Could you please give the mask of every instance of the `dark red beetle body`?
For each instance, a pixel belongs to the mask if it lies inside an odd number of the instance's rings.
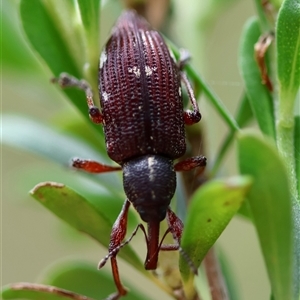
[[[201,156],[193,157],[173,165],[174,160],[182,156],[186,149],[184,126],[193,124],[199,121],[201,116],[190,85],[182,69],[183,64],[176,63],[160,34],[152,29],[145,20],[132,11],[126,11],[120,17],[100,57],[99,70],[99,87],[101,107],[101,111],[94,105],[91,88],[86,81],[77,79],[66,74],[62,74],[57,81],[62,87],[75,86],[85,91],[91,119],[96,123],[102,123],[104,127],[107,151],[111,159],[118,163],[122,167],[110,167],[94,161],[78,159],[73,161],[73,166],[94,173],[99,173],[123,169],[123,180],[124,188],[127,198],[119,215],[113,226],[111,235],[108,255],[100,262],[99,267],[103,266],[110,257],[113,275],[118,291],[108,299],[118,299],[127,293],[120,280],[116,258],[118,251],[129,242],[139,227],[144,232],[147,244],[147,255],[144,268],[153,270],[157,268],[159,250],[181,250],[180,241],[183,225],[179,218],[172,212],[169,206],[176,189],[176,171],[187,171],[199,166],[205,167],[206,163],[205,157]],[[139,224],[128,241],[123,242],[126,234],[127,218],[130,202],[135,207],[141,217],[147,224],[147,234],[143,225]],[[160,222],[166,218],[169,227],[166,233],[170,232],[177,244],[165,245],[159,242],[159,232]],[[181,80],[185,83],[192,105],[193,111],[184,111],[181,90]]]
[[[130,11],[123,14],[118,21],[106,46],[101,55],[100,64],[100,93],[102,112],[104,120],[104,128],[108,155],[115,161],[121,164],[131,158],[147,154],[158,154],[175,159],[181,157],[185,152],[185,137],[183,111],[179,70],[171,56],[169,50],[159,33],[151,29],[147,22]]]
[[[174,194],[176,186],[176,179],[172,161],[185,153],[185,142],[184,119],[179,70],[171,56],[169,50],[159,33],[151,29],[144,19],[140,18],[133,11],[128,11],[120,17],[105,48],[101,54],[99,75],[100,83],[100,95],[106,144],[108,155],[115,161],[123,166],[124,176],[124,187],[126,194],[138,211],[144,221],[155,220],[160,221],[165,218],[166,211]]]

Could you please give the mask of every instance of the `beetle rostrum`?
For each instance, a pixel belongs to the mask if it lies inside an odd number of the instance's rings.
[[[116,257],[120,249],[128,243],[140,228],[145,235],[147,246],[147,254],[144,267],[149,270],[157,269],[159,250],[182,250],[180,246],[180,240],[183,228],[182,222],[170,208],[170,203],[176,188],[176,171],[188,171],[197,167],[205,167],[207,159],[203,156],[196,156],[174,164],[174,160],[183,156],[186,150],[185,135],[185,125],[191,125],[200,121],[201,115],[190,84],[183,70],[186,57],[181,61],[176,62],[162,37],[157,31],[153,30],[145,20],[133,11],[125,11],[119,18],[100,56],[99,69],[99,88],[101,111],[94,104],[92,91],[88,83],[84,80],[79,80],[63,72],[56,81],[63,87],[76,87],[85,91],[89,111],[90,119],[97,124],[103,124],[107,153],[119,166],[108,166],[92,160],[79,159],[73,160],[73,167],[93,173],[100,173],[119,170],[123,170],[123,180],[124,190],[127,198],[119,215],[113,226],[107,255],[99,264],[100,269],[110,258],[113,276],[118,291],[108,299],[118,299],[127,292],[120,279]],[[147,231],[143,224],[139,224],[128,240],[124,242],[126,234],[128,211],[131,203],[135,207],[141,218],[147,225]],[[165,245],[159,239],[160,222],[166,218],[169,227],[166,233],[171,232],[175,245]],[[181,87],[181,81],[185,86],[193,108],[184,112]]]

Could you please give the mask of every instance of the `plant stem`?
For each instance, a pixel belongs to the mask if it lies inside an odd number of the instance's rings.
[[[282,156],[286,165],[290,184],[291,198],[292,208],[293,228],[294,226],[293,235],[293,245],[294,249],[293,256],[294,271],[293,276],[294,280],[293,285],[293,293],[295,299],[299,297],[300,291],[299,283],[300,273],[300,254],[299,250],[300,244],[300,237],[299,233],[300,227],[300,202],[297,185],[296,164],[294,153],[294,126],[292,110],[290,114],[286,114],[286,111],[279,108],[279,115],[277,125],[277,144],[278,150]]]
[[[229,300],[228,293],[218,260],[213,247],[212,247],[207,254],[204,259],[204,264],[207,277],[211,293],[211,299],[214,300]]]
[[[289,179],[290,179],[291,193],[292,198],[296,200],[300,203],[299,197],[297,189],[297,183],[295,166],[294,151],[294,128],[293,123],[289,126],[279,121],[277,125],[277,145],[278,149],[282,156],[285,162],[287,168]]]

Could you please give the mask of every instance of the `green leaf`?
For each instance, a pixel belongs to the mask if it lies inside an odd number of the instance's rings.
[[[24,30],[30,42],[34,48],[45,61],[54,74],[57,75],[63,70],[75,76],[79,76],[80,73],[67,45],[61,33],[58,29],[51,16],[51,15],[43,1],[36,0],[28,1],[22,0],[20,4],[20,10],[21,18]]]
[[[100,0],[77,0],[81,16],[81,19],[84,27],[87,32],[92,36],[98,36],[99,16],[99,14]]]
[[[87,44],[88,49],[87,50],[95,51],[97,56],[93,59],[98,59],[99,53],[99,38],[98,40],[99,34],[99,18],[100,0],[77,0],[78,5],[81,17],[81,20],[86,33],[89,44]]]
[[[274,23],[273,17],[272,19],[270,16],[271,14],[266,7],[265,3],[260,0],[254,0],[255,5],[256,9],[256,13],[258,17],[260,25],[261,31],[265,33],[266,32],[268,32],[273,31]],[[270,2],[273,2],[272,4],[274,5],[274,1],[270,0]],[[273,6],[272,9],[274,9]]]
[[[241,128],[245,126],[249,121],[253,119],[253,113],[250,106],[249,99],[248,99],[246,94],[244,94],[241,99],[235,118],[237,123],[240,127]],[[214,177],[218,170],[231,144],[234,139],[235,135],[235,130],[231,129],[229,133],[228,133],[220,147],[217,155],[216,156],[216,160],[210,172],[210,177]]]
[[[250,177],[242,177],[235,177],[224,180],[217,180],[211,181],[201,187],[193,196],[188,211],[181,243],[181,246],[191,259],[197,268],[210,248],[216,241],[236,212],[238,211],[251,184]],[[184,282],[189,286],[192,282],[194,274],[191,271],[189,266],[184,258],[180,258],[180,268]]]
[[[73,291],[80,294],[85,295],[94,299],[106,299],[108,296],[116,291],[116,287],[111,273],[104,270],[97,270],[96,266],[90,263],[84,262],[80,262],[72,260],[62,262],[58,262],[48,270],[44,277],[43,283],[54,286]],[[135,285],[127,283],[125,279],[125,286],[128,286],[130,291],[127,296],[128,299],[136,300],[143,299],[148,299],[145,295],[141,295],[136,289]]]
[[[250,103],[248,98],[247,94],[243,94],[243,95],[240,101],[239,106],[236,113],[236,117],[235,117],[238,124],[241,128],[246,126],[253,118],[253,112],[251,109]]]
[[[285,0],[279,12],[276,30],[277,62],[278,79],[280,84],[279,89],[279,111],[280,117],[279,122],[283,122],[288,127],[292,126],[294,120],[293,115],[295,99],[300,86],[300,0]]]
[[[37,284],[27,283],[17,283],[5,286],[2,291],[2,299],[22,299],[39,300],[43,299],[44,300],[68,300],[72,299],[81,300],[94,300],[81,295],[75,294],[70,291],[60,289],[55,287]]]
[[[206,97],[211,103],[219,114],[223,120],[231,130],[236,131],[240,128],[237,123],[226,107],[221,100],[198,73],[195,70],[189,63],[185,67],[185,71],[194,84],[195,96],[198,97],[201,89]],[[175,57],[179,57],[180,56],[178,48],[174,45],[171,41],[164,37],[165,40],[173,53],[174,53]]]
[[[76,298],[76,300],[86,300],[93,299],[98,300],[105,299],[112,293],[116,292],[116,287],[111,274],[103,270],[97,270],[96,266],[90,263],[76,260],[69,260],[67,261],[59,262],[47,269],[46,274],[43,275],[44,279],[42,280],[43,284],[18,283],[5,286],[2,291],[2,299],[34,299],[57,300],[74,299],[69,297],[69,295],[63,295],[63,293],[59,293],[59,289],[80,295],[85,295],[80,298]],[[151,299],[137,291],[136,286],[130,283],[128,284],[125,279],[125,285],[129,287],[129,292],[126,298],[130,300]],[[58,293],[53,293],[53,288],[54,286]]]
[[[294,149],[294,153],[296,168],[295,167],[296,173],[297,185],[298,195],[300,195],[300,117],[299,115],[295,117],[295,121],[294,138],[294,145],[295,145]]]
[[[33,56],[23,39],[19,29],[17,25],[18,23],[18,12],[15,3],[9,0],[5,0],[1,2],[1,23],[2,29],[1,42],[2,52],[1,56],[2,64],[2,68],[13,68],[18,72],[28,70],[32,73],[38,70],[38,67],[34,60]]]
[[[280,300],[292,299],[292,240],[292,208],[290,198],[289,184],[287,176],[286,169],[282,160],[279,156],[274,145],[265,140],[257,134],[244,132],[239,135],[238,143],[240,171],[243,174],[252,176],[254,180],[252,188],[250,192],[247,196],[255,225],[258,234],[272,289],[275,299]]]
[[[275,131],[274,112],[272,98],[268,90],[261,82],[261,75],[254,57],[254,46],[261,34],[258,19],[251,18],[246,24],[243,31],[239,54],[239,67],[244,82],[247,95],[255,117],[262,132],[267,135],[275,139]]]
[[[38,201],[44,206],[61,219],[68,223],[69,225],[78,230],[87,234],[95,239],[105,247],[109,245],[110,234],[112,226],[108,219],[103,212],[98,210],[95,206],[71,189],[62,184],[50,182],[45,182],[37,185],[31,192],[31,196]],[[135,268],[145,273],[143,264],[140,261],[138,257],[128,244],[127,246],[121,249],[119,256],[123,258]]]
[[[72,1],[44,1],[34,0],[30,1],[22,0],[20,4],[20,13],[23,27],[29,41],[35,50],[46,63],[56,78],[61,72],[66,72],[80,79],[84,76],[84,66],[87,62],[83,45],[85,45],[82,27],[78,26],[78,18],[75,7]],[[89,117],[87,111],[87,106],[83,92],[75,89],[65,89],[64,92],[87,120]],[[97,74],[96,69],[98,64],[97,60],[88,62],[89,66],[93,66],[94,73],[88,79],[93,87],[97,87]],[[96,124],[91,125],[96,128]],[[95,100],[97,102],[97,97]]]
[[[2,119],[3,132],[2,141],[5,144],[32,152],[46,157],[54,161],[63,165],[68,164],[69,160],[74,157],[88,158],[101,161],[102,162],[109,162],[107,157],[103,156],[85,143],[77,139],[61,133],[32,120],[22,117],[11,115],[5,115]],[[98,147],[104,149],[100,152],[105,152],[105,146],[103,141]]]
[[[100,0],[77,0],[78,5],[81,17],[81,19],[84,29],[84,33],[85,51],[87,59],[88,64],[86,64],[84,69],[87,79],[92,82],[93,75],[97,74],[98,64],[94,64],[94,62],[97,62],[99,58],[100,48],[99,50],[100,45],[99,32],[100,32],[99,27],[99,18]],[[94,86],[95,89],[97,86]]]
[[[85,159],[92,159],[104,163],[112,163],[107,156],[102,155],[82,141],[51,129],[37,122],[22,117],[8,115],[3,116],[2,123],[3,127],[2,142],[7,145],[22,149],[43,156],[56,162],[64,166],[69,166],[71,158],[78,157]],[[117,196],[116,191],[117,183],[120,182],[115,172],[110,174],[101,174],[101,180],[97,184],[102,186],[105,190],[109,190],[113,194]],[[85,176],[91,178],[91,180],[96,181],[98,175],[85,173]],[[104,142],[99,143],[99,148],[102,148],[102,153],[106,152]],[[121,189],[121,184],[119,186]]]

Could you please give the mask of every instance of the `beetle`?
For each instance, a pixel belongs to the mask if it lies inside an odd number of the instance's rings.
[[[176,188],[176,171],[187,171],[197,167],[205,167],[207,159],[203,156],[196,156],[174,164],[174,160],[183,156],[186,152],[185,131],[185,125],[191,125],[200,121],[201,115],[190,84],[183,70],[185,59],[177,62],[159,33],[151,28],[148,22],[131,9],[122,13],[112,31],[111,35],[100,56],[99,69],[99,87],[101,111],[94,105],[92,89],[85,80],[79,80],[63,72],[55,81],[62,87],[76,87],[85,91],[89,112],[90,119],[95,123],[103,125],[107,152],[110,158],[120,165],[115,167],[105,165],[95,161],[77,158],[73,160],[73,167],[93,173],[100,173],[112,171],[123,170],[123,184],[125,193],[127,197],[120,213],[112,228],[107,256],[99,264],[99,268],[103,267],[107,260],[111,260],[112,271],[117,290],[109,299],[118,299],[127,292],[120,279],[116,257],[120,249],[130,241],[140,227],[146,237],[147,251],[145,262],[145,269],[153,270],[157,269],[159,250],[179,250],[183,252],[180,246],[180,240],[183,228],[182,222],[170,208],[170,203]],[[126,232],[128,211],[131,203],[147,226],[147,232],[143,224],[139,224],[128,240],[124,242]],[[191,102],[192,110],[184,111],[181,85],[181,81],[185,84],[187,92]],[[167,219],[168,230],[159,242],[160,221]],[[163,245],[163,237],[170,232],[176,244],[168,245]]]

